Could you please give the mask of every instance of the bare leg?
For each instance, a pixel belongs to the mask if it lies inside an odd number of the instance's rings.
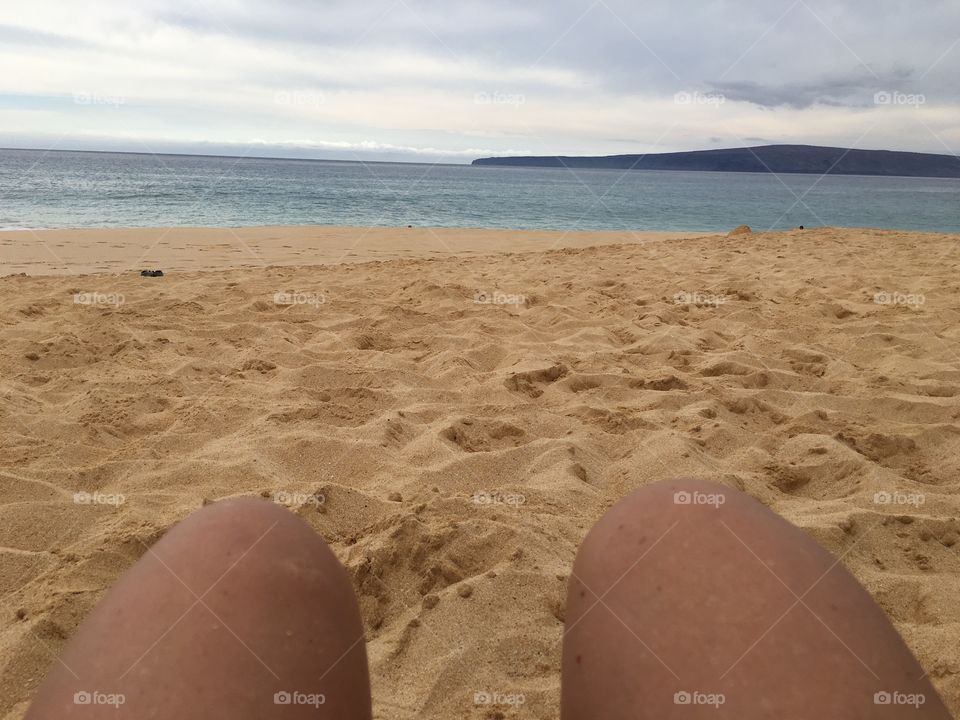
[[[905,718],[949,720],[950,716],[922,670],[880,608],[838,561],[803,533],[749,497],[729,488],[704,482],[680,480],[642,488],[616,505],[597,523],[581,547],[569,587],[562,670],[562,720],[669,718],[831,718]]]
[[[39,690],[27,716],[28,720],[72,718],[176,718],[193,719],[296,718],[368,720],[372,715],[362,623],[348,576],[319,536],[287,510],[265,501],[245,499],[214,503],[176,526],[121,578],[81,626]]]

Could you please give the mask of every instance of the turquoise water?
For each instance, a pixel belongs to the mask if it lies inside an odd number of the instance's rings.
[[[0,150],[0,228],[293,225],[298,224],[473,227],[539,229],[723,231],[745,223],[758,230],[827,225],[960,232],[960,180],[872,177],[633,171],[500,168],[442,165],[281,160],[183,156]]]

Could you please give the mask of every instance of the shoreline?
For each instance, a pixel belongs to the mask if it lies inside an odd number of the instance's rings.
[[[654,243],[702,239],[715,241],[728,239],[727,232],[695,231],[592,231],[512,230],[489,228],[460,228],[290,225],[282,226],[209,227],[189,226],[93,229],[88,228],[10,231],[0,232],[0,279],[25,275],[29,277],[99,276],[124,277],[149,269],[186,273],[265,269],[276,267],[321,267],[406,260],[410,261],[458,257],[466,258]],[[816,236],[825,239],[874,237],[912,239],[960,238],[960,233],[871,228],[818,227],[814,228],[752,232],[732,239],[767,237],[771,238]]]
[[[437,228],[321,226],[286,226],[212,227],[184,227],[26,230],[0,232],[0,276],[26,274],[30,276],[108,274],[121,275],[147,268],[183,272],[262,268],[271,266],[332,265],[403,259],[424,259],[434,257],[470,257],[508,252],[534,252],[555,249],[643,243],[724,235],[710,232],[552,231],[473,228]]]

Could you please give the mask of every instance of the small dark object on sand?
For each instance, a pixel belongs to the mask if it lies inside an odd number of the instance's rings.
[[[798,227],[799,230],[803,230],[805,229],[803,225],[802,225]]]
[[[163,270],[142,270],[140,274],[143,277],[163,277],[164,275]]]

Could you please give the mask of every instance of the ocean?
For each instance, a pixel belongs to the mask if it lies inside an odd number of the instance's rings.
[[[954,179],[679,172],[505,168],[443,165],[20,150],[0,150],[0,229],[204,226],[309,225],[477,227],[526,229],[601,230],[725,231],[745,223],[758,230],[829,226],[892,228],[922,231],[960,232],[960,180]]]

